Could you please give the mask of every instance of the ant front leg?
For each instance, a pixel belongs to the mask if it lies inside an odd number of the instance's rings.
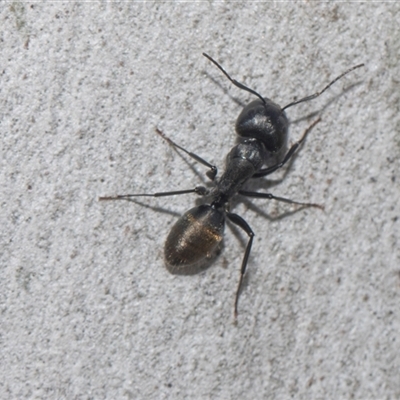
[[[248,261],[250,253],[252,247],[253,239],[255,235],[254,233],[248,224],[243,218],[236,214],[230,213],[227,212],[227,216],[231,222],[243,229],[249,237],[249,240],[245,252],[242,263],[239,282],[238,285],[235,298],[234,311],[234,316],[236,320],[238,313],[238,302],[243,280],[244,274],[245,274]]]
[[[208,170],[206,174],[207,176],[210,180],[214,180],[217,174],[217,167],[211,164],[199,156],[194,153],[188,151],[173,141],[165,135],[162,131],[157,128],[156,127],[156,132],[165,140],[171,145],[179,149],[184,152],[192,158],[198,162],[204,165],[210,169]]]
[[[282,161],[268,168],[262,169],[258,172],[253,175],[252,178],[257,178],[269,175],[282,167],[286,164],[303,142],[305,139],[307,135],[312,129],[315,125],[321,121],[321,118],[319,118],[311,124],[305,131],[300,139],[300,140],[293,144],[286,155]]]

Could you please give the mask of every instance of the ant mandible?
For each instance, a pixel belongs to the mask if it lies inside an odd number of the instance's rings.
[[[279,152],[286,145],[289,125],[285,110],[297,104],[317,98],[336,82],[350,72],[365,65],[361,63],[349,69],[337,77],[320,91],[311,95],[290,103],[282,108],[274,102],[230,77],[223,67],[208,55],[203,53],[235,86],[254,95],[258,98],[247,105],[240,114],[236,122],[236,132],[239,136],[239,143],[233,147],[227,155],[225,171],[220,178],[216,180],[217,168],[199,156],[183,148],[164,135],[160,130],[156,130],[169,144],[182,151],[198,162],[209,168],[207,175],[215,184],[211,192],[201,185],[193,189],[145,194],[134,194],[100,197],[99,200],[120,200],[135,197],[157,197],[196,193],[202,196],[210,196],[210,202],[193,208],[182,215],[172,228],[166,240],[164,251],[165,261],[169,270],[175,272],[180,272],[202,265],[214,255],[222,240],[226,217],[245,232],[249,237],[242,262],[239,281],[235,295],[234,314],[236,319],[238,312],[238,300],[253,241],[255,235],[248,223],[240,216],[229,211],[229,201],[237,194],[249,197],[268,199],[304,206],[324,208],[318,204],[297,202],[289,199],[275,196],[269,193],[252,192],[240,189],[249,179],[267,176],[284,166],[297,150],[309,132],[321,119],[314,121],[305,131],[300,140],[293,144],[281,161],[269,167],[263,168],[269,157]]]

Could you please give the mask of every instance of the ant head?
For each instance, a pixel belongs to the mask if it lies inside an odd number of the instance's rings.
[[[253,138],[257,139],[263,143],[267,152],[275,153],[281,150],[287,143],[288,131],[288,120],[285,113],[282,110],[280,106],[268,99],[263,99],[264,103],[261,99],[258,99],[253,101],[245,107],[239,116],[236,122],[236,131],[239,136],[247,138]]]
[[[357,65],[349,69],[337,77],[324,88],[310,96],[305,97],[290,103],[282,108],[268,99],[264,98],[258,93],[234,79],[224,70],[222,66],[207,54],[202,54],[213,63],[235,86],[252,94],[259,98],[246,106],[239,116],[236,123],[236,131],[239,136],[249,138],[255,138],[261,141],[269,153],[277,153],[285,146],[287,141],[288,121],[286,116],[284,110],[300,103],[312,100],[318,97],[337,81],[350,72],[365,65],[363,64]]]

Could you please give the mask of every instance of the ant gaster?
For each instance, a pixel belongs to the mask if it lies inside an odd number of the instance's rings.
[[[149,194],[131,194],[108,197],[100,197],[100,200],[117,200],[143,196],[157,197],[196,193],[201,196],[208,195],[211,199],[210,203],[194,207],[181,216],[172,228],[166,240],[164,249],[165,261],[169,270],[173,272],[185,271],[202,264],[214,254],[222,241],[226,217],[234,224],[241,228],[249,237],[242,262],[239,281],[236,292],[234,307],[235,318],[238,312],[238,300],[254,237],[254,233],[246,221],[240,216],[230,212],[228,207],[230,199],[237,194],[250,197],[269,199],[305,206],[324,208],[318,204],[298,202],[267,193],[253,192],[242,190],[242,185],[252,178],[264,177],[274,172],[286,164],[304,140],[307,134],[321,119],[314,121],[306,130],[300,140],[292,145],[281,161],[269,167],[263,168],[270,155],[276,154],[286,146],[288,131],[288,120],[285,113],[286,109],[297,104],[314,99],[319,96],[337,81],[350,72],[364,65],[360,64],[349,69],[337,77],[319,92],[288,104],[282,108],[271,100],[263,97],[255,91],[233,79],[229,75],[217,62],[208,55],[203,53],[236,87],[249,92],[258,97],[244,108],[236,122],[236,132],[239,136],[239,143],[231,149],[226,158],[226,165],[225,170],[221,177],[214,181],[215,185],[211,192],[204,187],[198,186],[193,189]],[[217,168],[202,158],[178,145],[157,129],[157,133],[161,135],[171,145],[187,154],[196,161],[210,168],[206,175],[212,180],[216,179]]]

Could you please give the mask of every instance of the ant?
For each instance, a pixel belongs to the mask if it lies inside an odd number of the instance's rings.
[[[215,65],[235,86],[256,96],[257,99],[249,103],[241,112],[236,122],[236,132],[239,136],[239,143],[233,147],[227,155],[225,171],[220,178],[216,180],[217,168],[199,156],[185,149],[174,142],[157,129],[157,133],[171,145],[189,155],[192,159],[209,168],[206,174],[214,183],[214,188],[210,191],[201,185],[193,189],[145,194],[130,194],[99,198],[99,200],[114,200],[129,199],[133,197],[160,197],[195,193],[201,196],[209,196],[211,201],[191,209],[181,216],[172,228],[166,240],[164,249],[165,263],[171,272],[179,273],[202,265],[215,254],[223,238],[226,217],[246,233],[248,240],[241,266],[240,275],[235,297],[234,310],[235,320],[238,313],[238,301],[255,234],[247,222],[240,216],[229,211],[229,201],[237,194],[249,197],[271,199],[292,204],[323,209],[320,205],[312,203],[303,203],[265,193],[242,190],[242,186],[250,179],[263,177],[271,174],[285,165],[303,142],[308,133],[321,119],[314,121],[305,131],[300,139],[292,145],[280,162],[265,168],[263,166],[271,155],[277,154],[286,146],[289,122],[284,110],[300,103],[312,100],[318,97],[340,79],[352,71],[365,65],[361,63],[349,69],[337,77],[319,92],[290,103],[282,108],[277,104],[232,78],[221,65],[204,52],[205,57]]]

